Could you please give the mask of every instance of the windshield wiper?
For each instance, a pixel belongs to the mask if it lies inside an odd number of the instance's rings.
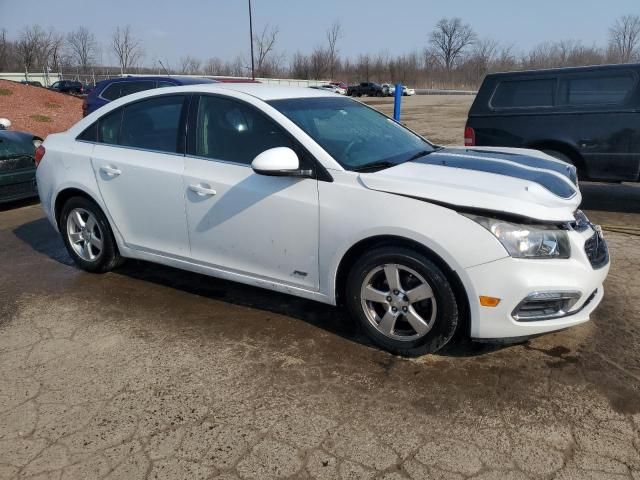
[[[358,172],[371,172],[380,170],[393,167],[399,164],[397,163],[386,161],[377,161],[379,162],[374,162],[359,167],[353,168],[353,171]]]
[[[436,151],[438,151],[444,148],[445,147],[434,147],[434,149],[432,150],[423,150],[418,152],[413,155],[408,159],[405,161],[407,162],[411,161],[416,160],[424,156],[426,156]]]

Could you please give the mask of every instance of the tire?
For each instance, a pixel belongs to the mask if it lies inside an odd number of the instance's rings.
[[[68,252],[78,267],[88,272],[95,273],[105,273],[119,266],[123,260],[118,251],[112,230],[106,217],[98,205],[94,202],[84,197],[71,197],[62,208],[59,223],[59,229]]]
[[[392,353],[407,356],[416,356],[435,352],[445,346],[455,334],[459,323],[458,307],[453,289],[443,272],[426,256],[408,248],[387,246],[376,248],[364,254],[356,261],[348,275],[345,295],[346,305],[350,313],[374,344]],[[400,286],[397,292],[389,287],[388,272],[393,279],[395,270],[401,273],[394,276],[399,279]],[[412,325],[419,325],[421,332]]]

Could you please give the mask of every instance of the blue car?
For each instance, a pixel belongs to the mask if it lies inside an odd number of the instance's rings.
[[[189,77],[169,76],[165,77],[151,76],[146,77],[142,76],[134,77],[120,77],[104,80],[97,83],[84,100],[83,107],[83,116],[87,116],[100,107],[110,102],[119,98],[133,93],[156,88],[185,85],[211,83],[217,83],[216,80],[194,77]]]

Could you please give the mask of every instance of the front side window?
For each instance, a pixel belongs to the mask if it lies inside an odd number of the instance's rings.
[[[559,93],[559,104],[571,106],[604,105],[618,105],[623,103],[635,85],[635,79],[632,72],[618,72],[604,75],[603,74],[575,77],[568,77],[560,80]]]
[[[377,165],[384,167],[402,163],[412,159],[417,155],[427,154],[435,150],[434,146],[401,125],[377,111],[358,102],[345,98],[322,97],[320,98],[301,98],[269,101],[271,105],[285,115],[312,138],[339,163],[346,169],[355,170]]]
[[[519,80],[500,82],[491,101],[492,108],[522,108],[545,107],[553,106],[554,92],[556,83],[556,79],[542,79],[538,80]]]
[[[200,96],[196,122],[195,145],[190,148],[190,153],[202,157],[245,164],[249,165],[257,155],[268,149],[276,147],[293,147],[293,142],[285,132],[274,122],[265,115],[254,108],[241,102],[231,99],[212,96]]]
[[[185,98],[182,94],[181,95],[167,96],[156,97],[126,105],[123,112],[121,129],[118,143],[123,146],[173,153],[178,151],[181,115]]]

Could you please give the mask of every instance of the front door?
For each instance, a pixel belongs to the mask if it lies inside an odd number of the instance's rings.
[[[318,197],[317,180],[308,178],[278,177],[265,176],[254,173],[250,166],[254,157],[263,151],[278,146],[293,146],[293,141],[277,124],[252,106],[231,98],[205,95],[199,98],[197,114],[190,116],[196,128],[191,128],[188,154],[185,160],[184,187],[192,257],[198,262],[235,272],[311,289],[318,289]]]

